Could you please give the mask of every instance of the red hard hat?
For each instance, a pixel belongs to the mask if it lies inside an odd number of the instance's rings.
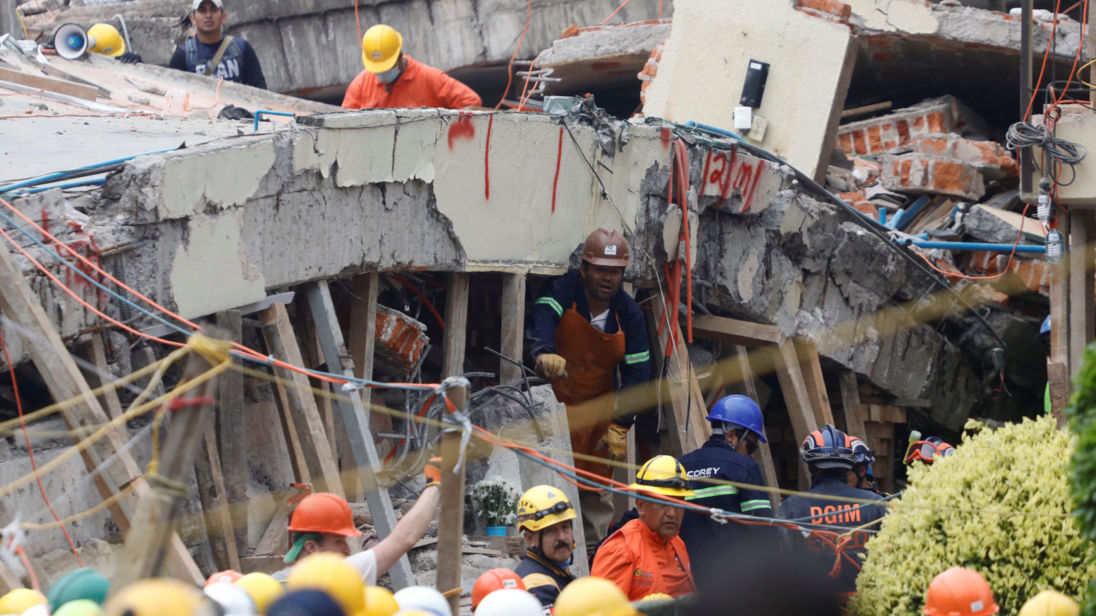
[[[497,590],[508,589],[526,589],[521,577],[511,570],[503,568],[495,568],[487,571],[480,575],[475,582],[472,591],[472,609],[475,610],[481,601],[489,594]]]
[[[600,228],[594,231],[586,238],[583,248],[582,260],[593,265],[619,267],[626,267],[629,262],[629,248],[626,240],[619,231]]]
[[[333,534],[347,537],[360,536],[361,534],[354,525],[352,513],[347,501],[336,494],[320,492],[311,494],[302,499],[297,508],[292,514],[288,530],[298,532],[313,532]]]
[[[998,613],[999,607],[994,598],[993,593],[988,583],[976,570],[959,567],[953,567],[941,573],[934,578],[927,589],[923,613],[928,616],[987,616]]]

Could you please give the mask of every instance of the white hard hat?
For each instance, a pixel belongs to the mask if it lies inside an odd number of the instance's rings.
[[[225,616],[254,616],[258,613],[255,603],[246,589],[233,583],[217,582],[204,588],[203,593],[222,608]]]
[[[539,600],[527,591],[518,589],[501,589],[488,594],[479,604],[475,612],[475,616],[541,616],[543,609]]]
[[[412,586],[401,589],[393,595],[401,611],[415,609],[428,611],[443,616],[452,616],[448,601],[440,592],[433,588],[421,586]]]

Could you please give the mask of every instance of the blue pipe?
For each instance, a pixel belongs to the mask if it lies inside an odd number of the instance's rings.
[[[685,126],[699,128],[706,131],[715,133],[730,137],[739,141],[744,141],[743,137],[733,132],[707,124],[697,122],[692,120],[688,120],[681,124]]]
[[[102,178],[95,178],[75,181],[62,184],[32,188],[18,194],[33,194],[42,192],[53,189],[62,189],[96,185],[100,186],[105,183],[106,179],[105,177]]]
[[[53,173],[23,181],[0,188],[0,194],[6,193],[17,189],[41,184],[62,179],[71,174],[91,170],[123,163],[143,155],[164,153],[174,151],[175,148],[148,152],[113,160]]]
[[[970,242],[955,242],[933,241],[914,239],[904,239],[902,243],[911,244],[920,248],[937,249],[982,251],[988,251],[1010,253],[1014,251],[1018,253],[1030,253],[1045,254],[1045,246],[1002,244]]]
[[[263,115],[272,115],[279,116],[294,117],[295,113],[264,110],[257,110],[254,114],[254,130],[258,132],[260,117]]]

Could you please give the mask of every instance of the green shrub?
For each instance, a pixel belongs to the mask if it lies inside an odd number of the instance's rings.
[[[1096,540],[1096,344],[1091,344],[1085,349],[1081,366],[1074,379],[1074,389],[1065,412],[1070,421],[1070,427],[1078,438],[1070,462],[1070,488],[1077,521],[1083,535],[1090,540]],[[1096,587],[1089,587],[1083,613],[1096,614]]]
[[[858,592],[851,605],[853,615],[919,615],[926,587],[934,576],[952,566],[965,566],[979,571],[991,585],[1003,614],[1015,614],[1026,600],[1045,589],[1054,589],[1080,598],[1088,581],[1096,577],[1091,543],[1082,536],[1072,516],[1067,470],[1071,446],[1069,433],[1056,428],[1053,418],[1046,416],[967,436],[954,455],[937,460],[933,466],[917,465],[910,469],[910,483],[877,534],[867,545],[868,556],[857,582]]]

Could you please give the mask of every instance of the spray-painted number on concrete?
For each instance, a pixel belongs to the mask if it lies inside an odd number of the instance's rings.
[[[709,150],[705,159],[704,174],[704,183],[701,194],[708,195],[719,194],[721,206],[731,194],[732,189],[741,196],[741,212],[746,213],[751,207],[761,175],[764,169],[764,161],[758,158],[739,156],[735,150],[716,152]]]

